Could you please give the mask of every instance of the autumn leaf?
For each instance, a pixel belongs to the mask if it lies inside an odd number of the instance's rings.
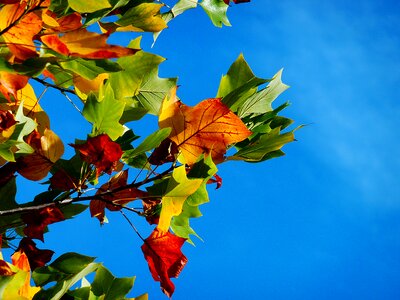
[[[43,43],[53,50],[63,55],[93,59],[115,58],[132,55],[138,51],[137,49],[132,49],[120,46],[110,45],[106,43],[109,34],[101,34],[90,32],[83,28],[82,28],[65,33],[61,37],[56,34],[45,35],[40,38]]]
[[[10,129],[13,129],[14,125],[17,123],[15,119],[13,114],[10,111],[6,110],[1,110],[0,108],[0,132],[1,136],[0,138],[0,142],[3,142],[3,138],[8,138],[11,134]]]
[[[50,261],[52,256],[54,252],[50,250],[42,250],[37,248],[35,243],[32,239],[28,238],[23,238],[20,242],[17,251],[21,251],[25,253],[28,259],[30,267],[33,270],[39,267],[43,266]]]
[[[144,243],[141,247],[153,278],[156,281],[160,281],[161,289],[168,297],[172,297],[175,287],[170,278],[177,278],[187,262],[187,258],[181,253],[181,248],[185,241],[185,239],[177,236],[169,232],[164,232],[160,231],[156,228],[149,237],[145,239]]]
[[[118,189],[119,188],[127,186],[128,170],[126,170],[118,173],[112,177],[110,181],[102,185],[99,189],[96,194],[97,195],[101,196],[102,200],[91,200],[89,208],[90,208],[91,216],[98,218],[101,224],[105,223],[104,222],[105,214],[105,207],[111,211],[116,211],[121,210],[122,206],[123,206],[130,202],[140,198],[145,197],[147,193],[135,188],[126,188],[122,189],[110,194],[105,195],[101,195],[101,194]],[[113,206],[113,203],[118,204]]]
[[[185,166],[181,166],[174,169],[170,178],[167,179],[168,181],[166,185],[161,182],[160,186],[156,184],[148,188],[151,196],[162,196],[162,205],[159,222],[157,228],[161,231],[167,232],[172,218],[180,214],[185,200],[199,188],[203,181],[202,179],[189,179],[187,178]]]
[[[44,32],[46,34],[55,33],[66,32],[78,29],[82,26],[82,19],[81,15],[76,12],[60,18],[58,18],[56,14],[48,10],[42,15],[43,25],[46,29]]]
[[[228,146],[241,141],[248,137],[252,134],[243,123],[227,106],[222,103],[220,99],[208,99],[201,102],[194,107],[188,107],[177,100],[176,96],[172,93],[171,97],[164,100],[159,117],[159,124],[160,128],[172,127],[172,131],[169,138],[176,143],[184,158],[184,162],[189,165],[195,163],[199,156],[203,153],[207,155],[211,154],[213,161],[216,163],[222,162]]]
[[[123,153],[119,144],[111,140],[108,135],[102,134],[97,136],[88,138],[87,142],[83,144],[69,144],[73,147],[77,149],[80,153],[82,159],[90,164],[93,164],[97,169],[97,176],[104,172],[110,174],[115,168],[117,164]]]
[[[64,152],[64,148],[63,144],[61,140],[54,132],[49,129],[45,129],[44,133],[45,134],[41,136],[36,130],[33,134],[31,134],[28,142],[35,150],[35,152],[26,156],[20,157],[18,160],[18,172],[23,176],[28,179],[37,181],[42,179],[47,176],[48,173],[56,161],[62,156]]]
[[[14,252],[11,258],[13,266],[17,267],[17,271],[12,280],[13,282],[7,285],[4,290],[2,295],[2,299],[9,300],[13,299],[28,300],[32,299],[33,297],[40,289],[39,287],[32,287],[30,284],[31,274],[30,272],[31,270],[28,259],[25,253],[21,250]]]
[[[38,56],[33,40],[35,36],[39,33],[42,28],[42,21],[38,15],[32,12],[26,14],[26,9],[30,8],[25,1],[20,1],[22,2],[10,5],[5,5],[0,11],[0,30],[6,30],[3,35],[4,40],[11,53],[15,56],[16,60],[22,61],[32,57]]]
[[[12,73],[0,71],[0,91],[10,103],[11,101],[9,94],[10,95],[11,95],[16,99],[18,99],[17,92],[18,91],[22,89],[27,85],[29,78],[29,77]]]
[[[26,225],[23,231],[29,238],[34,238],[43,241],[43,236],[45,228],[50,224],[61,221],[65,219],[60,209],[55,206],[49,206],[44,208],[37,211],[24,214],[21,216],[23,221]]]

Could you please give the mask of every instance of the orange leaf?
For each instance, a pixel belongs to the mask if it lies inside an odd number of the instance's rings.
[[[47,10],[42,16],[43,21],[44,23],[44,27],[47,28],[44,32],[45,34],[66,32],[78,29],[82,26],[81,18],[82,19],[81,15],[75,12],[75,13],[64,16],[60,18],[57,18],[57,15]]]
[[[98,218],[101,223],[104,224],[105,211],[105,207],[111,211],[117,211],[121,209],[121,205],[125,205],[130,202],[138,199],[143,197],[147,195],[147,193],[142,191],[135,188],[126,188],[108,195],[103,195],[102,198],[105,201],[97,200],[92,200],[90,203],[90,208],[91,216]],[[108,183],[102,185],[95,195],[97,195],[123,187],[127,185],[128,174],[128,170],[120,172],[113,177]],[[114,206],[112,203],[118,204]]]
[[[22,250],[19,250],[14,253],[11,257],[12,261],[12,264],[18,268],[19,269],[26,272],[24,284],[21,286],[17,292],[18,294],[21,298],[18,297],[17,299],[32,299],[33,297],[40,289],[39,287],[31,287],[30,283],[31,275],[30,270],[31,272],[31,270],[27,256]],[[17,295],[13,295],[13,299]],[[10,296],[6,297],[4,298],[10,298],[8,297]]]
[[[0,71],[0,92],[5,96],[8,101],[10,101],[9,94],[13,95],[16,100],[18,97],[16,92],[22,89],[27,85],[29,78],[29,77],[21,75],[16,74],[12,74],[7,72]]]
[[[36,268],[44,266],[46,263],[50,261],[52,256],[54,252],[50,250],[42,250],[37,248],[35,241],[34,243],[32,239],[26,237],[21,240],[18,248],[17,251],[21,250],[22,251],[26,254],[27,258],[28,258],[29,264],[32,270],[36,269]]]
[[[90,32],[82,28],[65,33],[61,38],[55,34],[42,36],[41,39],[43,43],[53,50],[64,55],[93,59],[115,58],[132,55],[139,50],[113,45],[108,45],[106,41],[109,35],[105,34],[101,34]]]
[[[241,141],[249,137],[251,133],[240,119],[225,105],[218,99],[208,99],[201,102],[193,107],[189,107],[179,102],[173,92],[171,98],[163,101],[159,117],[159,124],[160,128],[172,127],[171,134],[169,138],[174,141],[183,155],[186,164],[193,165],[201,154],[211,155],[213,159],[216,163],[222,162],[228,146]]]
[[[5,5],[0,11],[0,31],[9,28],[3,35],[4,40],[10,51],[15,57],[18,60],[25,60],[29,58],[38,56],[33,40],[35,36],[39,33],[42,28],[42,21],[39,16],[32,12],[25,14],[27,9],[32,9],[32,5],[28,7],[26,2],[23,1],[12,5]]]
[[[174,292],[175,288],[170,278],[177,278],[179,274],[187,262],[187,258],[181,253],[181,248],[186,239],[177,236],[169,232],[165,232],[161,233],[158,229],[155,229],[148,238],[145,239],[144,243],[141,247],[153,278],[156,281],[160,281],[162,291],[170,298]]]

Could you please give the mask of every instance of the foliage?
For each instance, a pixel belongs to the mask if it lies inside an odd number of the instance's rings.
[[[191,236],[197,236],[189,221],[202,215],[198,206],[208,202],[207,185],[215,182],[220,187],[223,179],[217,174],[217,165],[232,160],[258,162],[283,155],[281,147],[294,140],[293,130],[285,130],[293,121],[278,115],[288,104],[272,108],[272,103],[287,87],[281,80],[281,70],[271,79],[263,79],[255,76],[241,54],[221,80],[216,97],[204,100],[193,107],[186,106],[176,95],[177,79],[158,77],[158,66],[165,58],[140,50],[140,38],[134,39],[128,46],[107,44],[107,39],[117,32],[152,32],[155,40],[174,18],[191,8],[202,7],[215,26],[230,25],[227,15],[230,0],[179,0],[170,7],[157,1],[127,0],[0,0],[0,228],[1,246],[15,249],[11,264],[0,258],[0,298],[6,299],[123,299],[132,287],[134,278],[115,278],[102,264],[94,262],[94,258],[75,253],[66,253],[52,261],[53,250],[37,249],[34,239],[43,241],[49,225],[72,218],[89,208],[91,215],[103,223],[107,222],[106,212],[120,211],[131,226],[136,229],[124,211],[133,213],[156,225],[151,235],[143,240],[142,249],[154,280],[160,281],[163,292],[171,298],[175,288],[170,278],[177,277],[188,260],[180,250],[185,241],[193,243]],[[75,149],[75,156],[64,158],[64,141],[50,129],[49,117],[41,107],[34,87],[39,85],[59,90],[93,127],[84,141],[78,140],[68,145]],[[18,174],[30,181],[46,180],[47,190],[23,204],[15,202],[17,187],[15,178]],[[160,129],[139,141],[132,129],[145,114],[156,115]],[[131,202],[140,203],[141,209],[130,207]],[[91,273],[95,275],[91,284],[85,277]],[[136,299],[148,299],[145,294]],[[31,287],[31,276],[35,285]]]

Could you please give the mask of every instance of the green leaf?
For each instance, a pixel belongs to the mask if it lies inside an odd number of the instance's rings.
[[[246,82],[246,83],[242,85],[225,96],[222,100],[222,102],[230,108],[233,112],[237,112],[238,110],[245,101],[252,95],[256,92],[256,88],[262,84],[263,84],[269,81],[269,80],[257,78],[258,77],[254,77]]]
[[[176,78],[160,78],[158,75],[158,68],[155,68],[144,77],[142,82],[138,90],[138,94],[134,98],[138,100],[141,104],[149,113],[154,115],[158,115],[163,100],[172,88],[176,86],[177,80]]]
[[[80,58],[75,58],[59,64],[65,69],[72,71],[77,74],[85,78],[90,80],[96,78],[99,74],[106,73],[117,72],[122,70],[121,66],[117,63],[107,59],[101,59],[91,60]]]
[[[242,86],[255,77],[251,69],[245,60],[243,54],[240,54],[236,60],[230,67],[226,75],[224,75],[221,79],[217,95],[217,98],[224,97],[233,91]]]
[[[189,9],[196,8],[198,4],[198,0],[180,0],[173,6],[171,10],[173,14],[174,18],[175,17],[181,14],[187,10]]]
[[[109,89],[107,90],[101,102],[98,101],[95,95],[90,94],[87,99],[83,110],[83,115],[87,120],[93,124],[94,133],[96,134],[105,133],[109,135],[112,140],[115,140],[123,134],[125,130],[124,126],[119,123],[119,121],[123,113],[124,108],[125,104],[121,101],[117,101],[114,97],[112,91]]]
[[[281,78],[282,73],[282,69],[275,74],[266,88],[258,92],[246,100],[240,107],[238,111],[238,115],[243,118],[250,114],[262,114],[272,110],[272,103],[280,94],[286,90],[289,86],[282,83]]]
[[[95,258],[93,257],[85,256],[77,253],[69,252],[71,253],[66,253],[62,255],[53,262],[50,264],[51,268],[56,269],[61,272],[63,273],[70,274],[76,274],[80,272],[86,268],[89,264],[93,262]]]
[[[281,156],[284,152],[274,152],[279,150],[286,144],[295,140],[293,131],[288,132],[286,133],[280,134],[280,128],[274,128],[270,133],[262,135],[258,140],[253,143],[251,143],[238,151],[237,153],[232,156],[228,157],[228,160],[242,160],[250,162],[257,162],[266,160],[277,156],[276,155]]]
[[[200,239],[201,239],[191,227],[189,219],[192,218],[197,218],[203,215],[200,211],[199,205],[209,202],[208,192],[206,186],[208,181],[212,176],[216,174],[217,170],[216,166],[213,162],[210,156],[206,157],[202,156],[192,167],[188,175],[188,178],[197,178],[202,180],[202,184],[200,186],[193,194],[188,197],[183,206],[182,211],[178,216],[176,216],[172,219],[171,226],[172,231],[177,235],[181,237],[186,238],[189,243],[194,244],[192,240],[190,239],[190,235],[194,235]]]
[[[188,179],[186,173],[185,166],[181,166],[174,169],[170,177],[154,184],[153,186],[148,188],[148,190],[152,196],[162,197],[162,205],[158,227],[161,231],[165,232],[168,231],[172,217],[177,216],[182,212],[183,205],[187,198],[195,192],[199,188],[203,181],[202,179]]]
[[[218,27],[222,27],[222,25],[229,26],[231,26],[226,14],[229,6],[222,0],[203,0],[200,4],[210,18],[214,25]]]
[[[121,99],[134,97],[141,105],[145,109],[150,113],[156,115],[158,114],[162,101],[176,83],[176,79],[162,79],[158,77],[158,65],[166,59],[159,56],[142,51],[138,51],[135,55],[125,57],[118,59],[118,63],[125,70],[110,74],[109,82],[114,92],[116,99]],[[133,41],[129,46],[137,49],[140,42],[140,38]]]
[[[106,0],[68,0],[68,3],[71,8],[77,12],[82,13],[92,13],[99,10],[109,8],[111,7],[110,3]]]
[[[0,187],[0,209],[1,211],[13,209],[18,207],[18,206],[15,200],[17,189],[15,177],[10,179],[6,184]],[[4,233],[8,228],[14,228],[15,224],[21,221],[21,214],[14,214],[7,216],[0,216],[0,233]],[[3,247],[5,241],[3,238]]]
[[[134,98],[124,98],[123,101],[125,101],[125,108],[122,116],[120,120],[121,123],[124,124],[128,122],[140,120],[143,117],[148,113],[148,109],[144,108],[138,100]]]
[[[138,5],[131,8],[125,12],[121,18],[114,23],[115,25],[123,27],[129,26],[128,30],[136,31],[157,32],[167,27],[165,22],[162,18],[160,14],[160,9],[163,5],[162,4],[148,3],[142,3]],[[102,24],[103,26],[107,26],[107,24]]]

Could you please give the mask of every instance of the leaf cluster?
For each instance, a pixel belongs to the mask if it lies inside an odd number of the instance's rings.
[[[103,225],[108,222],[107,213],[119,211],[143,242],[142,249],[152,275],[166,295],[171,297],[175,287],[170,278],[177,277],[188,260],[180,250],[185,241],[193,244],[192,235],[200,238],[191,225],[191,219],[201,217],[200,205],[209,202],[207,187],[214,183],[221,187],[222,179],[217,173],[217,164],[235,160],[258,162],[283,155],[281,147],[294,140],[293,130],[286,130],[293,120],[278,115],[288,104],[273,108],[273,102],[288,86],[281,82],[282,70],[270,79],[262,79],[255,76],[241,54],[221,80],[216,96],[202,101],[193,107],[187,106],[177,95],[177,78],[159,78],[158,69],[164,58],[141,49],[141,32],[151,32],[155,40],[174,18],[191,8],[202,7],[215,26],[230,25],[226,14],[230,0],[179,0],[169,7],[157,1],[129,0],[40,0],[26,1],[0,0],[0,246],[13,248],[12,262],[8,263],[0,256],[0,298],[10,298],[16,295],[25,299],[123,299],[133,286],[134,278],[116,278],[101,264],[94,262],[94,258],[75,253],[65,253],[52,262],[52,250],[37,249],[34,239],[43,240],[50,224],[71,219],[86,210]],[[70,141],[69,146],[50,127],[50,118],[39,104],[48,89],[58,90],[92,127],[85,140]],[[16,175],[31,181],[41,181],[47,189],[23,204],[16,202],[17,190]],[[158,121],[159,129],[142,139],[133,132],[145,115],[153,115]],[[125,212],[144,218],[154,227],[150,237],[142,237]],[[127,46],[108,44],[107,39],[118,32],[131,32],[135,38]],[[65,146],[75,149],[73,157],[64,157]],[[43,85],[43,92],[39,97],[33,83]],[[85,277],[95,274],[91,284]],[[61,116],[63,103],[57,103]],[[36,286],[30,286],[31,275]],[[145,294],[135,299],[147,299]]]

